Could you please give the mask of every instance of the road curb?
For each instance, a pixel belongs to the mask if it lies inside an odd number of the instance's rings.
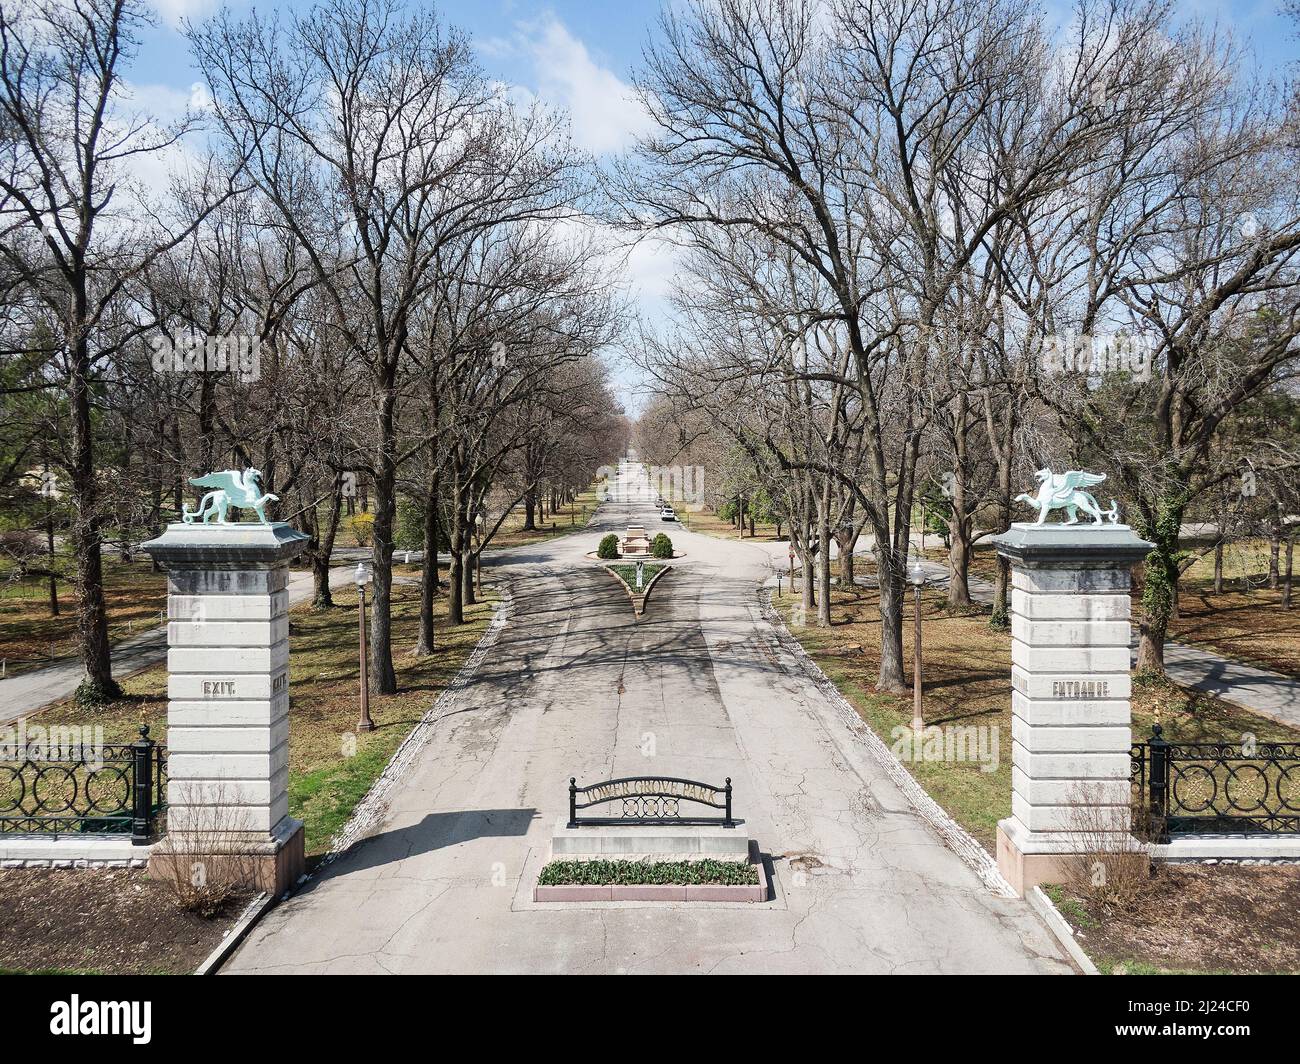
[[[209,975],[216,974],[217,970],[246,936],[251,929],[278,901],[277,895],[264,892],[251,901],[243,913],[219,944],[195,970],[192,975]]]
[[[1099,971],[1078,942],[1068,923],[1047,895],[1038,886],[1034,886],[1026,895],[1026,899],[1042,919],[1054,936],[1085,975],[1100,975]]]

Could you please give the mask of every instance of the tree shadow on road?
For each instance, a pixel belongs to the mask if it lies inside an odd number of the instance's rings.
[[[298,893],[306,894],[326,880],[357,873],[395,863],[413,856],[485,838],[521,837],[526,835],[532,822],[539,814],[535,808],[498,808],[429,813],[414,825],[382,832],[358,842],[332,862]]]

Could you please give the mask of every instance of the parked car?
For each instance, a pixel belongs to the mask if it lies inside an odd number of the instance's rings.
[[[676,516],[672,507],[664,506],[661,512],[661,520],[668,521],[676,521]]]

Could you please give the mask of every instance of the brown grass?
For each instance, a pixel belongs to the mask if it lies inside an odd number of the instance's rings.
[[[1300,916],[1295,903],[1300,894],[1300,866],[1228,866],[1158,865],[1145,891],[1123,908],[1104,910],[1092,896],[1066,887],[1048,890],[1091,958],[1103,972],[1134,974],[1181,972],[1274,973],[1300,971]]]
[[[76,599],[70,580],[58,580],[59,616],[50,616],[47,580],[35,578],[8,581],[0,577],[0,657],[7,660],[6,671],[11,675],[50,663],[52,648],[54,659],[78,653]],[[160,612],[166,608],[166,573],[155,572],[147,558],[141,558],[129,564],[107,559],[104,564],[104,590],[112,640],[116,642],[155,627],[160,623]]]
[[[985,773],[977,762],[918,761],[907,766],[926,790],[991,852],[994,847],[997,821],[1010,814],[1010,635],[989,628],[986,613],[949,613],[941,589],[923,594],[923,706],[927,725],[982,725],[999,729],[999,759],[996,771]],[[869,725],[891,746],[893,729],[911,722],[911,697],[880,694],[874,690],[879,670],[879,612],[876,592],[861,588],[832,591],[834,625],[827,629],[791,626],[792,631]],[[1133,735],[1136,741],[1148,738],[1158,710],[1166,738],[1173,740],[1238,741],[1247,730],[1261,739],[1297,740],[1296,731],[1221,700],[1166,683],[1137,686],[1133,699]],[[904,661],[909,681],[911,673],[911,611],[909,602]],[[798,596],[786,594],[777,602],[788,623]]]

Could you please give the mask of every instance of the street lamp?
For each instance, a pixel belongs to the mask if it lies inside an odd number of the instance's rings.
[[[356,727],[358,732],[368,732],[374,730],[375,726],[370,716],[369,707],[367,637],[366,622],[366,597],[365,588],[370,579],[370,574],[363,563],[359,562],[354,574],[354,580],[358,589],[359,601],[359,632],[360,718]]]
[[[481,597],[482,593],[481,574],[481,543],[485,522],[483,513],[481,511],[475,516],[476,536],[480,544],[479,551],[473,556],[476,597]]]
[[[925,583],[925,574],[919,560],[915,560],[908,573],[907,580],[914,590],[914,652],[913,675],[913,721],[912,726],[914,737],[919,737],[924,729],[922,706],[922,655],[921,632],[921,591]]]

